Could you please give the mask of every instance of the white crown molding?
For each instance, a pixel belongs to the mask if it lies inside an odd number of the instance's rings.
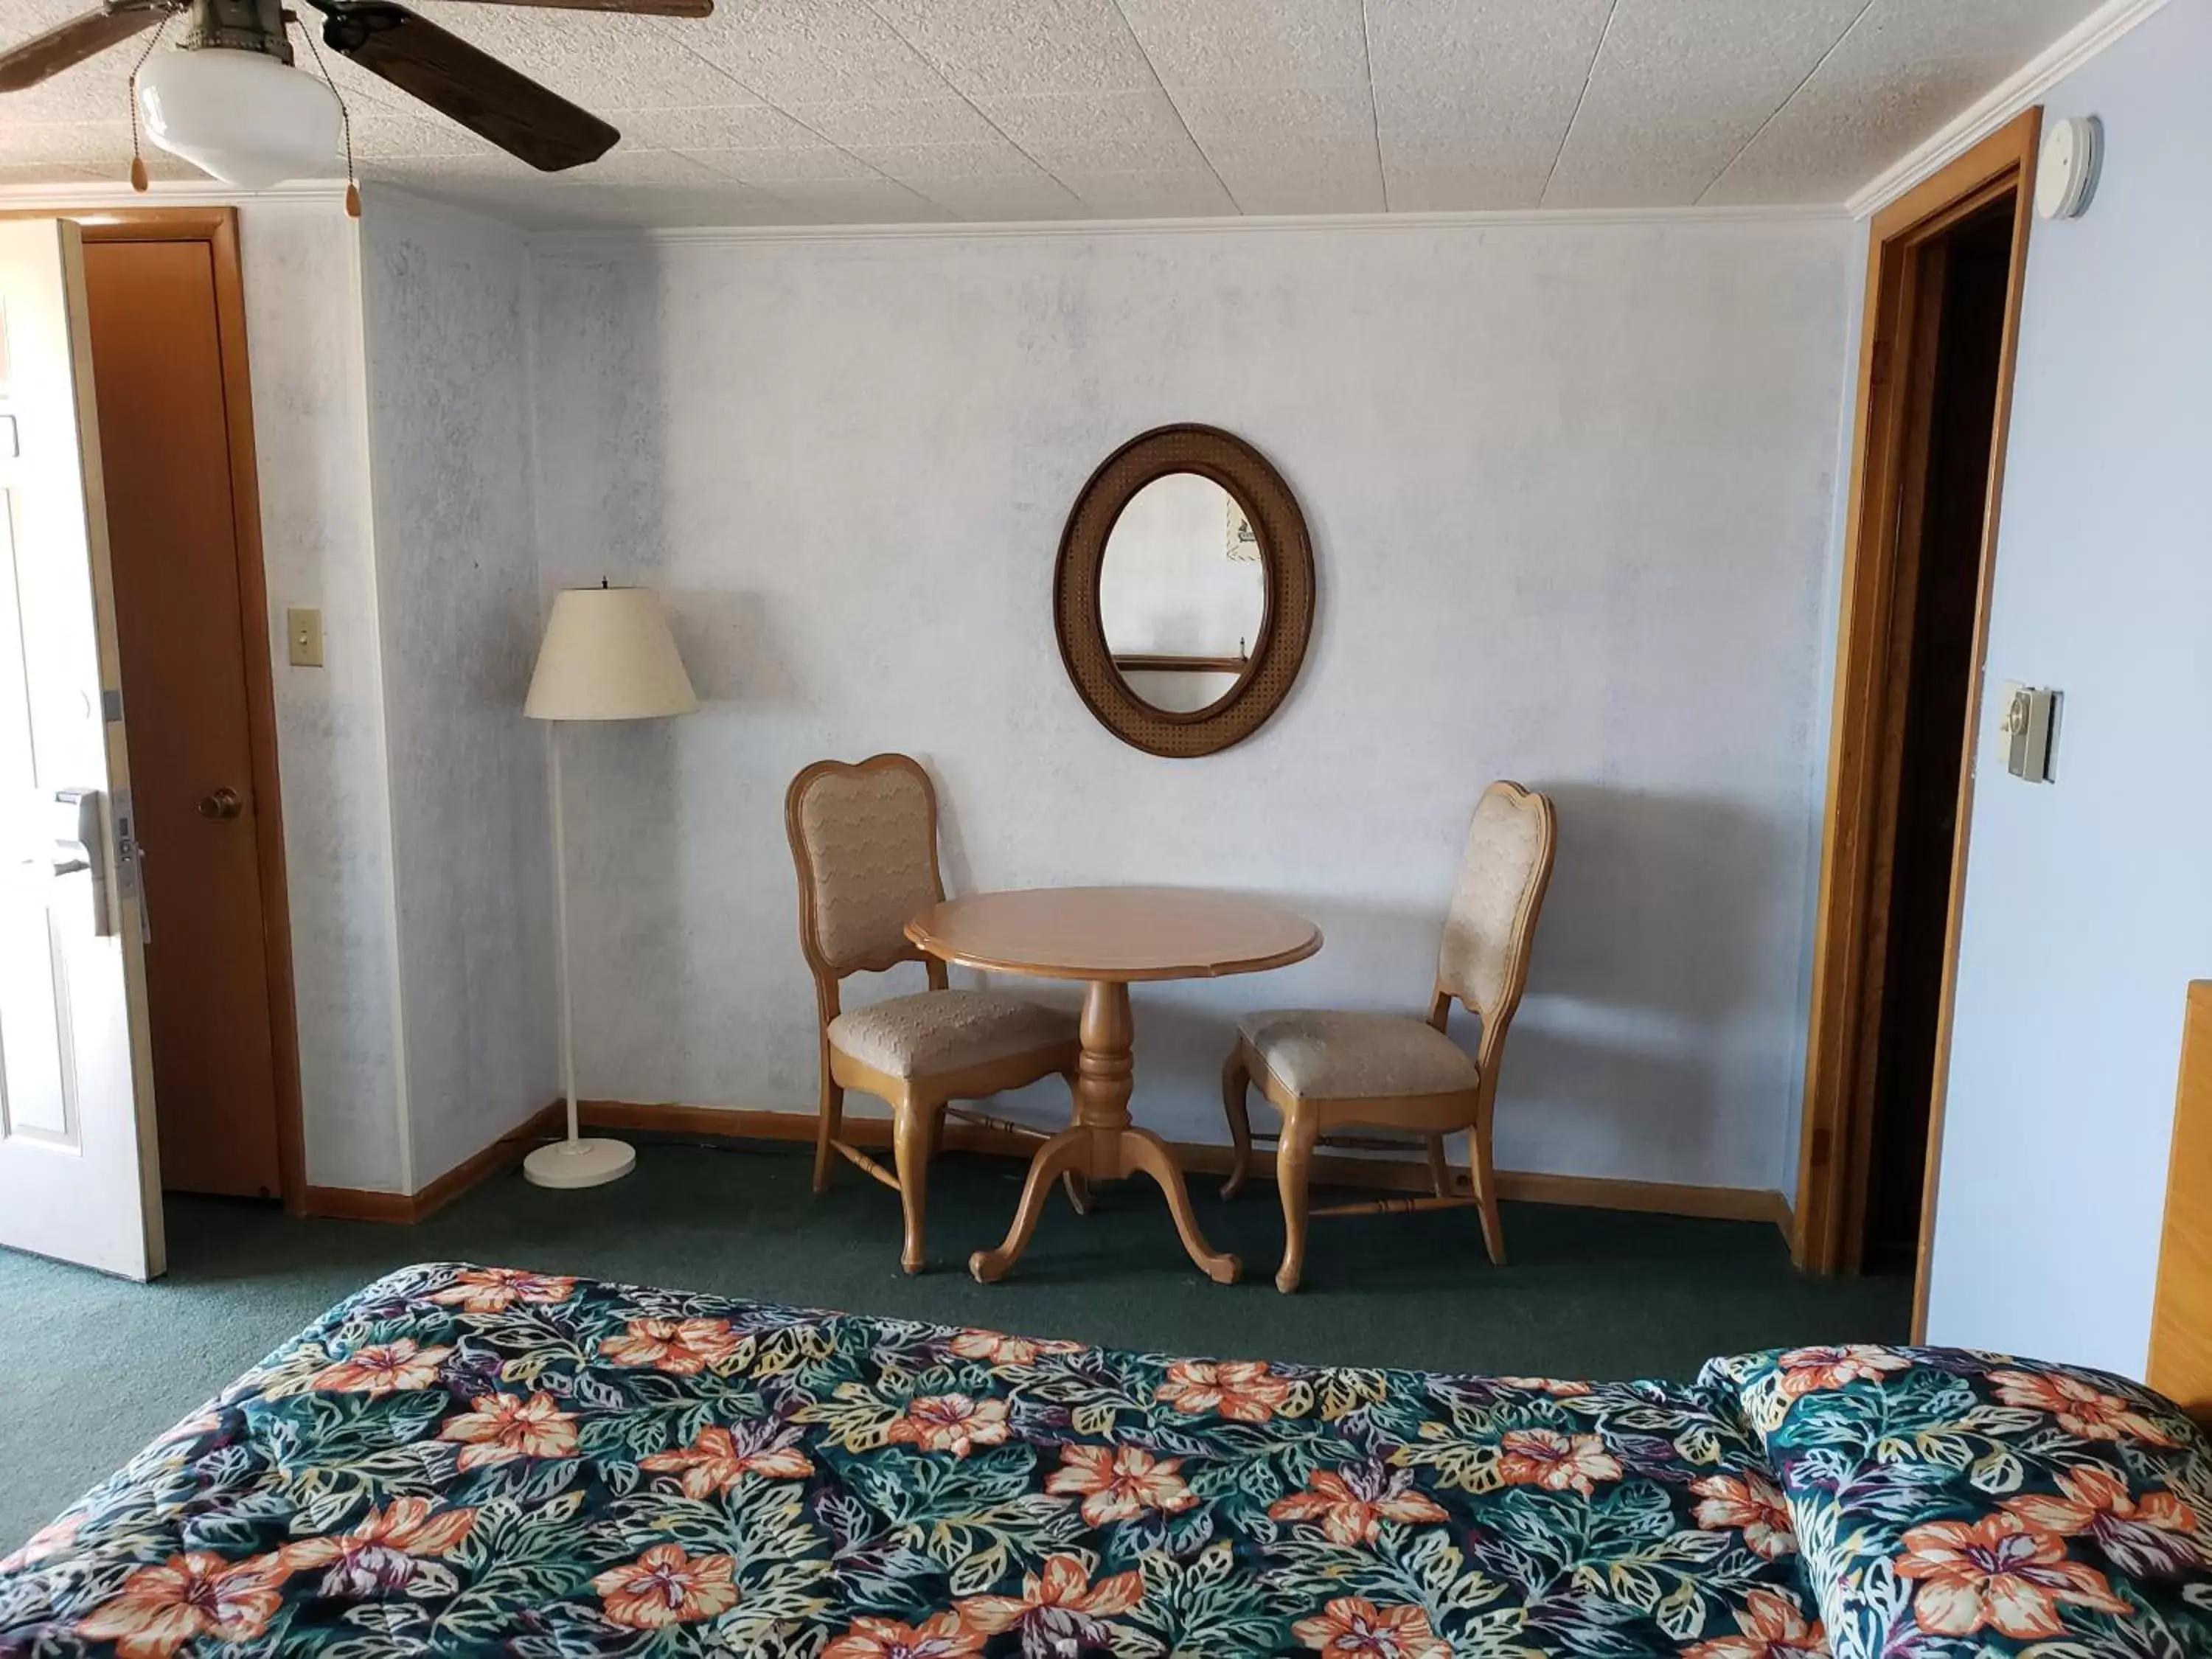
[[[56,211],[96,210],[139,207],[254,205],[291,209],[343,208],[345,182],[317,181],[283,185],[266,191],[244,191],[212,180],[156,180],[144,193],[133,190],[125,181],[85,180],[80,181],[0,185],[0,207],[13,209],[50,209]]]
[[[2094,12],[1849,198],[1845,205],[1854,218],[1866,218],[1954,160],[2019,113],[2048,89],[2161,9],[2167,0],[2106,0]]]
[[[988,240],[1085,239],[1195,234],[1272,234],[1339,231],[1402,231],[1625,225],[1749,224],[1783,222],[1848,222],[1849,215],[1840,204],[1762,206],[1681,206],[1626,209],[1524,210],[1153,219],[1084,219],[990,222],[939,222],[866,225],[590,228],[537,231],[532,236],[533,249],[546,255],[586,254],[639,246],[933,241]]]

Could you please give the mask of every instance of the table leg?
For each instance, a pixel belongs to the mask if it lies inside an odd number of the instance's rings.
[[[1133,1023],[1127,985],[1119,981],[1092,981],[1087,987],[1080,1027],[1082,1048],[1076,1087],[1076,1123],[1045,1142],[1034,1157],[1010,1232],[998,1249],[976,1251],[970,1258],[970,1271],[980,1282],[994,1282],[1010,1269],[1028,1246],[1054,1180],[1071,1170],[1090,1181],[1119,1179],[1142,1171],[1161,1186],[1183,1246],[1200,1269],[1218,1283],[1234,1283],[1242,1266],[1235,1255],[1214,1251],[1200,1231],[1182,1172],[1162,1139],[1132,1124],[1127,1107],[1133,1089]]]

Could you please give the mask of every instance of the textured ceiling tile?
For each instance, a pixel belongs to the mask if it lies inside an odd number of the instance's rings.
[[[1049,176],[1038,172],[1029,177],[940,178],[916,180],[914,188],[957,216],[969,222],[988,222],[1074,219],[1088,216],[1090,210],[1084,202]]]
[[[976,104],[1003,134],[1053,173],[1086,172],[1180,171],[1203,167],[1203,160],[1171,102],[1158,88],[1117,93],[979,98]]]
[[[968,95],[1112,91],[1154,86],[1157,78],[1112,0],[871,0],[876,10],[921,52],[950,83]]]
[[[1563,94],[1571,105],[1583,86],[1613,0],[1549,0],[1532,6],[1524,0],[1369,0],[1369,42],[1373,80],[1401,93],[1421,88],[1441,93],[1483,91],[1526,105],[1547,106]],[[1570,110],[1559,111],[1562,127]]]
[[[1308,141],[1293,141],[1270,145],[1206,146],[1206,153],[1218,175],[1244,213],[1268,215],[1328,212],[1379,212],[1384,210],[1383,183],[1370,146],[1336,149]]]
[[[356,158],[386,156],[431,156],[487,154],[495,149],[488,141],[424,106],[416,105],[413,114],[386,110],[356,110],[350,114],[351,137]]]
[[[88,182],[99,179],[99,174],[83,168],[52,164],[23,164],[0,161],[0,185]]]
[[[493,185],[471,179],[446,177],[388,177],[364,169],[363,202],[368,216],[377,216],[386,185],[398,185],[413,195],[463,208],[525,229],[554,228],[566,223],[555,206],[562,193],[549,187],[528,184]]]
[[[1369,0],[1369,40],[1382,161],[1394,208],[1407,205],[1399,188],[1400,175],[1427,174],[1436,147],[1454,147],[1451,168],[1484,167],[1493,175],[1477,206],[1533,207],[1541,193],[1594,59],[1613,0],[1547,0],[1535,6],[1519,0]]]
[[[1042,179],[1048,177],[1019,149],[1002,138],[944,144],[859,146],[854,153],[880,173],[903,180],[949,179]]]
[[[800,181],[778,185],[769,193],[792,210],[787,222],[882,223],[949,220],[952,216],[947,210],[890,179]]]
[[[1866,8],[1867,0],[1800,0],[1788,8],[1767,0],[1704,0],[1693,9],[1674,0],[1620,0],[1570,133],[1542,198],[1544,205],[1565,207],[1692,204],[1750,137],[1788,98]]]
[[[470,194],[504,216],[592,215],[600,222],[775,222],[1065,214],[1066,200],[1030,163],[1048,169],[1093,213],[1110,216],[1353,210],[1372,207],[1377,171],[1395,210],[1670,203],[1840,200],[2081,19],[2096,0],[1878,0],[1827,49],[1864,0],[725,0],[709,21],[675,21],[434,0],[410,0],[433,19],[615,122],[625,142],[592,170],[547,179],[333,54],[324,54],[356,118],[363,172]],[[127,44],[0,102],[0,167],[5,179],[119,178],[128,163],[128,78],[137,52]],[[0,46],[78,13],[90,0],[0,0]],[[149,151],[156,175],[198,177],[185,164]],[[803,199],[787,203],[747,183],[791,186]],[[908,191],[873,168],[869,156],[922,188]]]
[[[784,112],[761,102],[749,101],[708,106],[638,109],[620,112],[612,117],[623,131],[624,141],[648,148],[685,149],[734,148],[754,149],[818,146],[823,141],[810,130]]]
[[[663,20],[525,7],[466,4],[432,6],[425,0],[424,9],[440,26],[464,37],[561,95],[595,111],[728,104],[742,96],[729,76],[687,50]]]
[[[128,157],[131,143],[129,121],[124,120],[10,124],[0,129],[0,156],[11,165],[68,164],[118,152]]]
[[[132,152],[130,122],[122,120],[8,125],[0,127],[0,161],[24,169],[29,182],[43,178],[61,181],[80,173],[112,181],[127,180]],[[149,177],[155,179],[198,180],[205,177],[198,168],[148,143],[141,147]]]
[[[1528,208],[1535,204],[1533,192],[1512,197],[1501,191],[1497,173],[1482,166],[1441,166],[1431,164],[1394,169],[1388,178],[1391,210],[1399,212],[1431,212],[1498,210]]]
[[[532,196],[526,209],[536,224],[550,228],[598,228],[769,225],[793,222],[793,211],[784,204],[738,183],[724,181],[702,189],[632,186],[587,185],[554,188]]]
[[[1719,176],[1703,199],[1714,203],[1833,202],[1844,199],[2095,9],[2094,0],[1958,0],[1941,7],[1917,0],[1876,0],[1802,89]]]
[[[638,149],[625,145],[617,147],[596,161],[550,176],[564,185],[603,184],[635,184],[648,185],[696,185],[728,182],[691,158],[678,151]]]
[[[1363,142],[1370,157],[1375,152],[1375,112],[1364,85],[1354,88],[1176,88],[1170,95],[1191,137],[1200,144],[1352,138]]]
[[[1269,3],[1212,4],[1202,0],[1119,0],[1129,26],[1167,87],[1178,92],[1183,88],[1281,88],[1366,83],[1366,58],[1360,0],[1270,0]]]
[[[1077,194],[1095,214],[1106,218],[1152,218],[1211,217],[1234,214],[1237,209],[1218,178],[1209,168],[1145,172],[1060,173],[1060,180]]]
[[[524,193],[538,188],[554,188],[552,178],[495,149],[477,155],[358,157],[358,171],[364,180],[380,179],[410,185],[441,185],[449,182],[458,186],[504,186]]]
[[[862,102],[797,103],[785,106],[787,112],[823,139],[842,146],[986,143],[1001,136],[994,125],[962,98],[945,94],[933,98]]]
[[[719,176],[750,185],[773,187],[776,184],[830,179],[875,178],[880,175],[864,161],[841,149],[818,143],[810,147],[758,149],[752,148],[685,149],[682,153]]]
[[[681,46],[724,69],[750,91],[781,106],[803,102],[866,101],[945,96],[951,88],[921,55],[861,0],[726,0],[708,19],[669,22],[664,26]]]
[[[1413,131],[1402,127],[1382,131],[1381,149],[1392,209],[1434,211],[1433,203],[1415,210],[1401,181],[1449,175],[1463,181],[1461,191],[1480,198],[1453,204],[1468,209],[1525,209],[1537,207],[1551,165],[1552,153],[1508,143],[1493,147],[1471,143],[1462,131]]]

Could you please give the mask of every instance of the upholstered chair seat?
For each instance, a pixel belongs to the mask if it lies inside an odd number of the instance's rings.
[[[1247,1094],[1255,1082],[1266,1103],[1282,1115],[1274,1168],[1285,1223],[1285,1249],[1275,1282],[1286,1293],[1302,1279],[1309,1215],[1472,1206],[1479,1208],[1486,1248],[1494,1263],[1504,1261],[1504,1235],[1492,1158],[1492,1124],[1505,1037],[1526,985],[1534,927],[1553,865],[1557,819],[1548,798],[1502,780],[1485,789],[1470,823],[1457,881],[1444,917],[1428,1019],[1372,1012],[1303,1010],[1267,1012],[1245,1017],[1224,1068],[1222,1089],[1235,1153],[1224,1196],[1234,1196],[1247,1179],[1253,1157]],[[1432,1194],[1310,1209],[1307,1191],[1316,1143],[1327,1134],[1352,1125],[1419,1135],[1425,1146]],[[1458,1189],[1444,1154],[1443,1136],[1462,1132],[1469,1137],[1468,1194]],[[1446,1034],[1450,1005],[1456,1000],[1478,1022],[1472,1056]]]
[[[902,996],[839,1013],[827,1027],[830,1047],[878,1073],[902,1079],[956,1072],[1078,1040],[1078,1017],[1012,995],[991,991],[947,989]]]
[[[1239,1035],[1274,1085],[1285,1092],[1309,1099],[1410,1096],[1473,1090],[1480,1075],[1474,1060],[1445,1034],[1419,1018],[1370,1012],[1315,1010],[1270,1011],[1246,1016],[1238,1022]]]

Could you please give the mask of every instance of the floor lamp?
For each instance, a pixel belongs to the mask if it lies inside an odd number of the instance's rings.
[[[525,714],[547,722],[560,1009],[559,1035],[567,1127],[566,1139],[534,1151],[525,1161],[525,1175],[535,1184],[556,1188],[587,1188],[621,1178],[635,1166],[635,1152],[622,1140],[580,1138],[574,1071],[560,723],[573,720],[625,720],[681,715],[696,711],[698,702],[655,593],[646,588],[602,586],[557,592],[526,699]]]

